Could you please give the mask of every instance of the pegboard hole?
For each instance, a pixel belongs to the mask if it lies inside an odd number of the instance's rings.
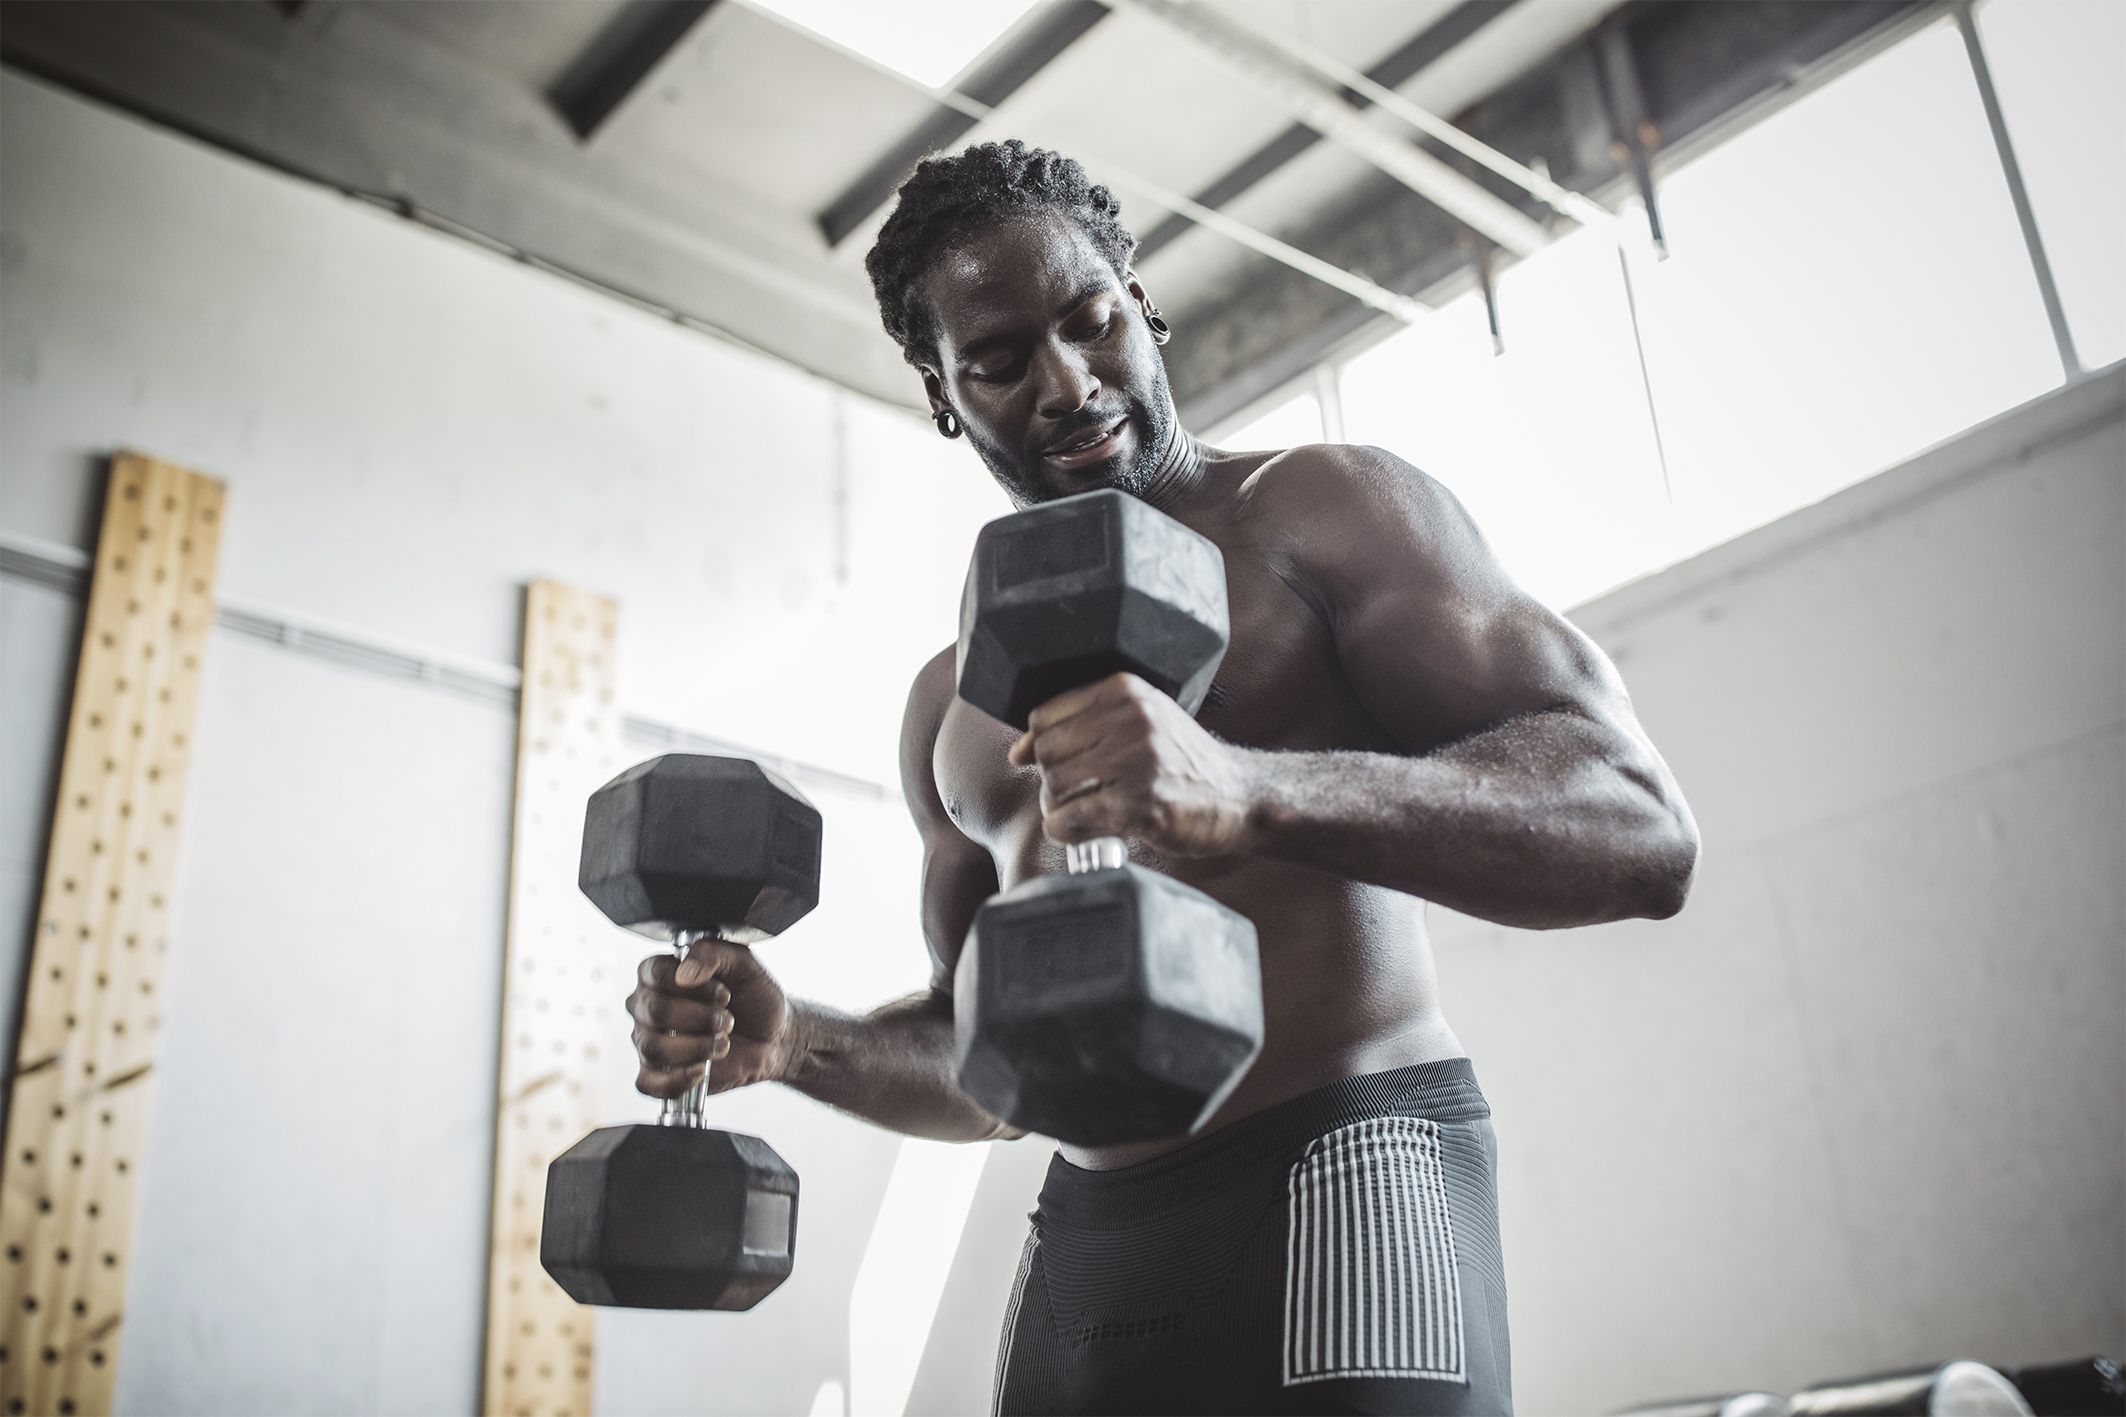
[[[71,1308],[73,1313],[76,1317],[85,1317],[88,1312],[88,1303],[82,1299],[77,1299],[72,1302]]]
[[[42,1350],[43,1361],[48,1365],[57,1365],[60,1358],[59,1350],[55,1347],[48,1346]]]
[[[32,1149],[25,1149],[20,1154],[22,1164],[29,1166],[35,1165],[37,1153]]]
[[[23,1252],[20,1246],[12,1244],[6,1248],[6,1258],[11,1263],[18,1263],[22,1260]]]
[[[106,1360],[103,1350],[97,1349],[89,1351],[89,1360],[92,1366],[102,1367]]]
[[[51,1212],[52,1208],[52,1203],[49,1197],[39,1197],[36,1203],[37,1209],[40,1214],[46,1214]]]
[[[69,1249],[62,1247],[57,1250],[55,1254],[56,1261],[61,1265],[66,1265],[70,1263],[71,1259],[71,1253]]]

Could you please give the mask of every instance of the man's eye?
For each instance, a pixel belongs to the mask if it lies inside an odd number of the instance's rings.
[[[969,371],[971,377],[981,382],[990,383],[1006,383],[1016,376],[1017,364],[988,368],[974,368]]]
[[[1113,328],[1115,321],[1114,314],[1111,312],[1098,322],[1081,332],[1080,338],[1087,341],[1094,341],[1105,337]]]

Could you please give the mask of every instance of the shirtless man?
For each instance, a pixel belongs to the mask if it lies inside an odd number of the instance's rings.
[[[630,1005],[645,1094],[675,1095],[711,1062],[714,1091],[771,1079],[880,1125],[917,1136],[969,1141],[1017,1136],[954,1086],[953,971],[977,906],[1000,889],[1063,868],[1062,842],[1126,837],[1136,861],[1191,884],[1253,920],[1259,936],[1266,1039],[1257,1062],[1204,1132],[1121,1148],[1062,1147],[1051,1162],[1006,1314],[995,1395],[1001,1412],[1510,1411],[1510,1368],[1489,1110],[1441,1006],[1421,912],[1425,901],[1521,928],[1561,928],[1679,911],[1694,872],[1698,836],[1687,806],[1598,647],[1511,583],[1452,494],[1386,450],[1338,444],[1235,453],[1204,446],[1178,425],[1159,350],[1169,331],[1129,266],[1134,246],[1111,195],[1070,159],[1007,141],[920,165],[867,258],[885,326],[918,371],[940,433],[966,439],[1019,506],[1108,486],[1141,497],[1225,551],[1232,643],[1200,720],[1127,674],[1063,694],[1037,711],[1024,737],[956,699],[950,646],[918,671],[902,726],[902,785],[925,846],[920,913],[933,965],[932,987],[856,1018],[786,995],[745,948],[704,942],[678,968],[663,954],[644,961]]]

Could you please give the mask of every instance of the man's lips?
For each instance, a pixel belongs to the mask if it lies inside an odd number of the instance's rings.
[[[1101,431],[1080,436],[1044,452],[1043,458],[1055,466],[1073,468],[1102,460],[1113,454],[1128,423],[1126,416]]]

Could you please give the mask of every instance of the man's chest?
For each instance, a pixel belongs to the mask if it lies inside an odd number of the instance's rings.
[[[1299,749],[1371,745],[1377,731],[1355,701],[1338,664],[1332,628],[1319,610],[1253,553],[1228,550],[1226,564],[1230,643],[1198,720],[1227,742],[1249,747]],[[1018,732],[956,698],[946,711],[934,751],[933,769],[942,801],[963,834],[993,848],[1038,814],[1039,777],[1035,768],[1013,768],[1005,757]]]

